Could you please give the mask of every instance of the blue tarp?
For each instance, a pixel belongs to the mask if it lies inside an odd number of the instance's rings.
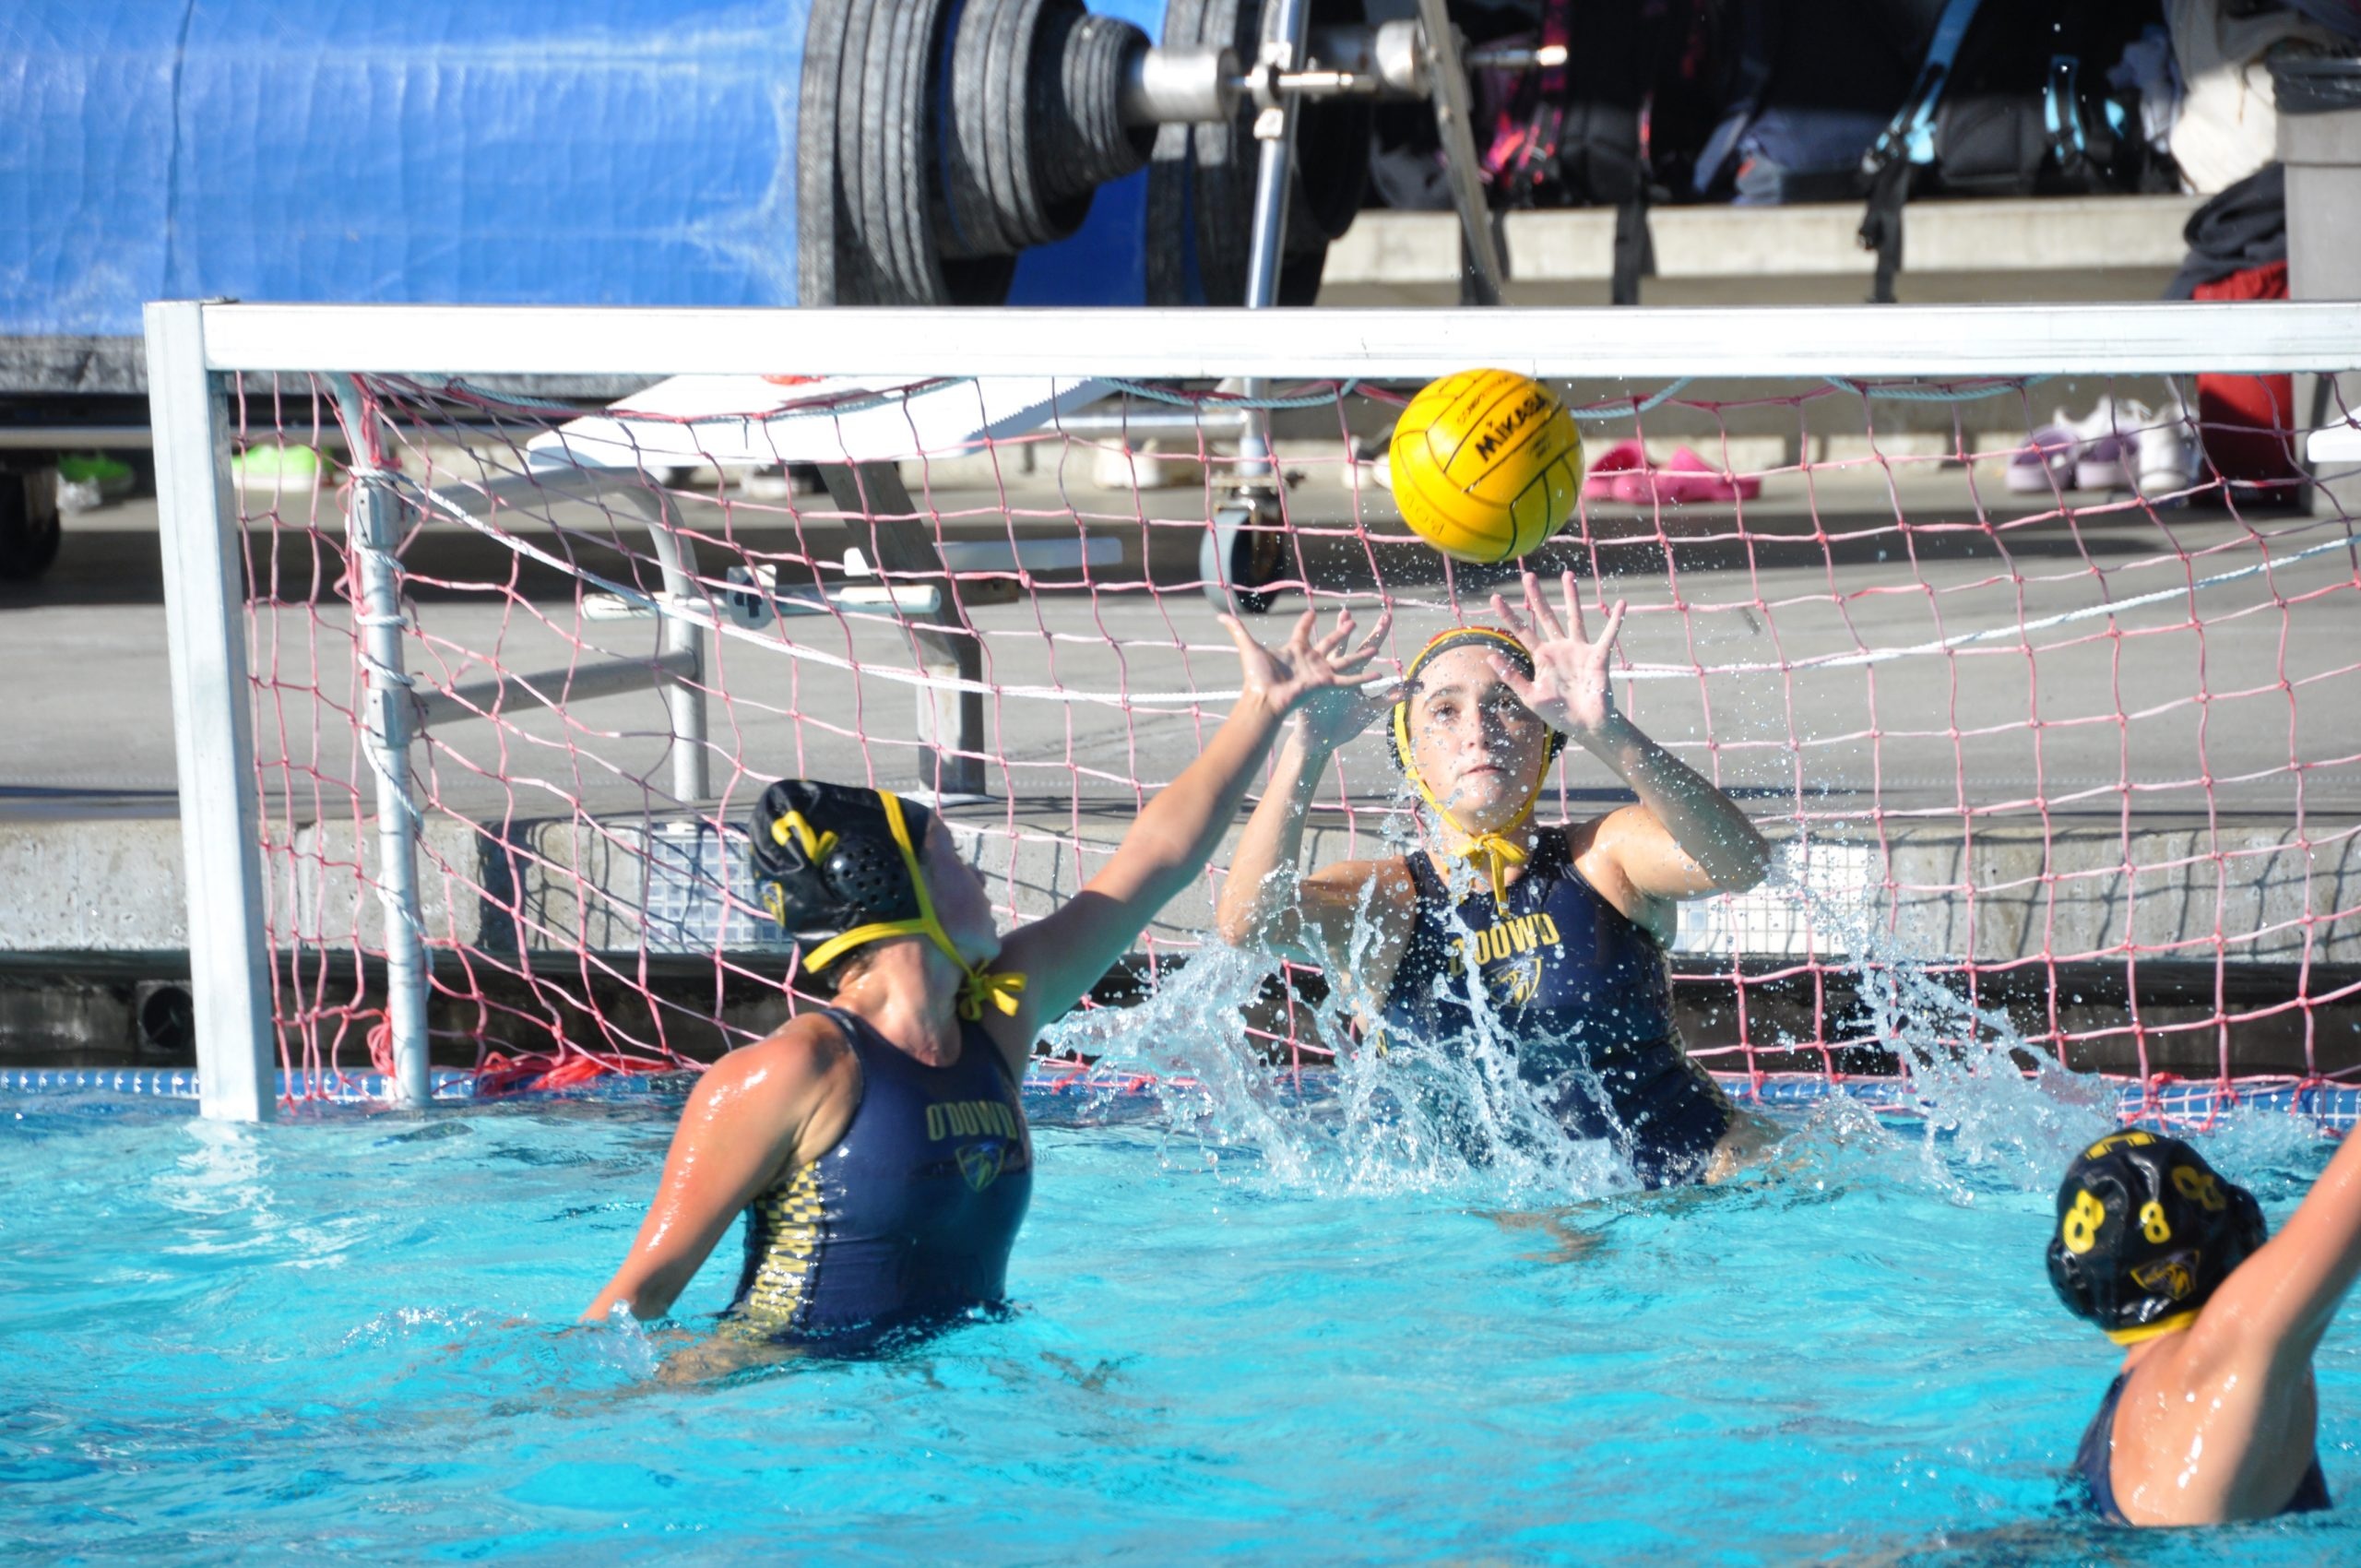
[[[254,301],[776,305],[797,303],[796,134],[807,0],[15,0],[0,9],[0,336],[136,335],[146,300],[227,296]],[[1137,303],[1144,295],[1144,174],[1103,190],[1081,235],[1025,257],[1014,293],[1026,303]],[[1112,0],[1098,6],[1157,33],[1163,0]]]

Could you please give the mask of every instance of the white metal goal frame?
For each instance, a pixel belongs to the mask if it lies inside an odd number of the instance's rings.
[[[2035,374],[2336,374],[2361,369],[2361,303],[2315,303],[1631,309],[1348,310],[747,310],[161,303],[147,307],[147,350],[164,564],[193,997],[204,1114],[240,1121],[268,1118],[275,1101],[275,1039],[265,929],[243,585],[230,463],[229,378],[240,374],[317,373],[340,395],[355,375],[596,374],[652,379],[675,374],[1055,375],[1146,380],[1426,380],[1477,364],[1582,380],[1791,377],[1949,382]],[[365,674],[365,746],[375,778],[392,1032],[401,1099],[426,1099],[425,961],[419,932],[407,752],[416,729],[433,719],[411,701],[401,664],[402,609],[395,596],[389,511],[366,452],[356,452],[351,520]],[[699,735],[704,625],[685,612],[668,622],[663,655],[634,665],[628,679],[665,681],[676,735]],[[686,603],[694,561],[660,503],[644,509],[670,598]],[[932,683],[953,701],[973,693],[973,672],[947,666]],[[704,793],[697,777],[674,779],[683,799]],[[694,769],[701,747],[676,750]]]

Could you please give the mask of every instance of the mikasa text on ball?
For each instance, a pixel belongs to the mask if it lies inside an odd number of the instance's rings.
[[[1580,433],[1556,396],[1537,380],[1513,372],[1481,368],[1454,374],[1430,384],[1412,400],[1394,430],[1389,455],[1394,497],[1410,529],[1450,556],[1489,564],[1525,555],[1560,529],[1572,514],[1584,474]]]

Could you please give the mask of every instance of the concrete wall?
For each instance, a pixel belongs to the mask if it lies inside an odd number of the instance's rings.
[[[1904,267],[1896,292],[1908,302],[2046,301],[2158,298],[2183,258],[2182,228],[2201,197],[2167,195],[1913,202],[1904,208]],[[1763,208],[1715,205],[1656,208],[1648,216],[1655,271],[1641,286],[1647,304],[1857,303],[1867,296],[1875,259],[1857,241],[1864,206],[1852,202]],[[1450,212],[1364,212],[1328,253],[1320,302],[1330,304],[1456,303],[1460,264],[1457,219]],[[1608,303],[1615,213],[1600,208],[1509,213],[1503,220],[1511,303],[1537,304]]]
[[[1913,956],[1997,963],[2035,956],[2146,956],[2213,962],[2217,931],[2229,963],[2361,965],[2361,828],[2233,822],[2218,825],[1985,826],[1939,820],[1887,824],[1881,844],[1859,833],[1828,833],[1814,846],[1823,900],[1844,890]],[[433,943],[509,953],[786,954],[745,885],[741,838],[690,820],[544,819],[490,826],[430,815],[421,840],[422,919]],[[149,821],[34,820],[0,823],[0,949],[18,971],[186,950],[186,921],[177,822]],[[997,804],[985,821],[954,808],[947,819],[982,871],[1004,924],[1040,917],[1093,875],[1130,824],[1127,811],[1018,817],[1014,835]],[[302,826],[269,856],[274,925],[306,946],[380,948],[384,917],[374,888],[374,828],[348,823]],[[1679,946],[1699,954],[1795,957],[1808,950],[1809,924],[1787,896],[1766,888],[1738,900],[1694,905]],[[1210,923],[1216,884],[1207,876],[1180,894],[1149,929],[1153,939],[1187,943]],[[1306,830],[1311,861],[1381,851],[1365,826],[1357,839],[1324,811]],[[1837,931],[1819,949],[1841,951],[1848,939]]]

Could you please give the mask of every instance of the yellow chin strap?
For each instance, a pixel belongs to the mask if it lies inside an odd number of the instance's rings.
[[[2132,1345],[2188,1327],[2198,1316],[2197,1311],[2193,1309],[2131,1328],[2105,1330],[2108,1337],[2118,1345]]]
[[[1504,905],[1506,897],[1505,870],[1510,865],[1524,865],[1530,858],[1526,848],[1507,836],[1527,820],[1547,780],[1548,768],[1547,756],[1523,803],[1510,820],[1497,830],[1481,834],[1471,833],[1434,797],[1414,761],[1407,725],[1408,701],[1395,705],[1393,716],[1395,745],[1406,774],[1425,802],[1442,820],[1469,839],[1453,853],[1456,859],[1484,861],[1496,905]]]
[[[971,967],[962,958],[936,916],[897,796],[880,790],[879,796],[892,834],[909,876],[919,909],[917,916],[901,921],[872,922],[845,932],[814,949],[804,960],[803,968],[818,974],[858,945],[903,935],[927,935],[964,975],[957,1005],[958,1016],[968,1023],[981,1020],[987,1004],[1009,1017],[1016,1015],[1027,981],[1024,974],[994,974],[980,965]],[[810,830],[795,813],[792,827],[805,837],[807,851],[810,847]],[[833,841],[833,833],[821,837]]]

